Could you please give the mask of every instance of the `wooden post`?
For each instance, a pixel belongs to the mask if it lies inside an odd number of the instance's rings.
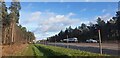
[[[100,30],[98,30],[99,36],[99,42],[100,54],[102,54],[102,49],[101,38]]]
[[[56,37],[55,39],[55,47],[56,45]]]
[[[68,38],[68,34],[67,37],[67,48],[69,48]]]

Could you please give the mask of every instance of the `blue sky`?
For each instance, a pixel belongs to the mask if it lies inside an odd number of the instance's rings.
[[[118,2],[120,0],[19,0],[22,2]],[[11,2],[11,0],[10,0],[6,0],[4,1]]]
[[[21,2],[21,5],[22,9],[20,11],[20,24],[25,27],[29,30],[35,33],[35,35],[38,41],[38,39],[44,39],[48,37],[52,36],[58,33],[59,33],[60,30],[64,30],[66,27],[71,26],[73,27],[71,28],[75,28],[76,26],[80,26],[81,23],[84,23],[88,25],[90,23],[88,22],[96,23],[96,19],[97,17],[101,17],[102,19],[106,21],[110,19],[111,17],[115,16],[115,12],[116,12],[118,7],[117,2]],[[6,4],[9,5],[9,3]]]

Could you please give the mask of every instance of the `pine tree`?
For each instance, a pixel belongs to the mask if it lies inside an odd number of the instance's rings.
[[[17,0],[12,0],[11,5],[9,8],[10,12],[11,11],[9,15],[10,21],[10,28],[11,38],[11,42],[14,43],[15,39],[14,37],[15,33],[14,33],[16,29],[15,28],[16,23],[19,23],[19,15],[20,17],[19,12],[20,8],[21,10],[20,2]]]
[[[21,10],[21,8],[19,0],[12,0],[11,4],[11,8],[10,6],[9,8],[11,12],[11,15],[14,16],[16,23],[19,23],[19,19],[20,13],[19,15],[19,10]]]
[[[117,21],[116,20],[116,25],[118,32],[118,37],[117,37],[119,41],[120,39],[119,40],[120,36],[120,11],[118,11],[116,15]]]
[[[6,5],[4,1],[3,0],[0,4],[1,4],[0,8],[1,6],[0,10],[1,9],[0,13],[1,15],[1,19],[2,31],[2,43],[5,44],[6,44],[7,40],[6,34],[7,36],[7,32],[8,28],[7,30],[9,23],[9,21],[7,15],[8,17],[7,9]]]

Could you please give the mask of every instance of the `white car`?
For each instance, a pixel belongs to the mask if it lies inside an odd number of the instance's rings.
[[[78,42],[77,38],[70,38],[66,39],[63,39],[64,42],[68,42],[66,41],[71,42]]]
[[[88,43],[97,43],[98,41],[97,40],[89,39],[85,41]]]

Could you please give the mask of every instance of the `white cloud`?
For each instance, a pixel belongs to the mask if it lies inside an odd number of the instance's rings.
[[[22,26],[28,27],[26,28],[28,29],[33,32],[34,32],[37,38],[45,38],[49,36],[55,35],[56,34],[61,30],[65,30],[65,28],[69,26],[74,26],[72,27],[76,26],[75,27],[80,25],[82,23],[80,22],[88,23],[88,21],[83,22],[85,21],[80,21],[80,19],[76,18],[70,18],[75,15],[77,15],[71,12],[65,15],[59,14],[53,12],[49,12],[49,11],[44,12],[36,11],[38,12],[27,13],[27,16],[25,13],[24,17],[26,18],[23,19],[21,19],[23,23],[25,21],[26,22],[27,21],[27,23],[24,24],[22,23]],[[27,20],[23,20],[25,19]]]
[[[106,22],[112,18],[113,16],[109,13],[105,13],[107,14],[99,15],[100,16],[95,16],[93,21],[95,24],[98,17],[99,17],[105,21]]]
[[[102,13],[104,13],[108,10],[104,9],[103,8]]]
[[[26,20],[22,19],[20,20],[24,20],[22,22],[26,21],[28,22],[24,24],[26,25],[23,24],[22,26],[28,27],[26,28],[28,29],[33,32],[34,32],[37,38],[45,38],[56,34],[61,30],[65,30],[66,27],[70,26],[77,27],[75,26],[80,26],[81,23],[84,23],[88,25],[90,23],[88,22],[96,23],[96,21],[97,17],[101,17],[102,19],[106,21],[110,19],[112,16],[111,14],[107,13],[103,15],[94,16],[96,17],[92,19],[95,19],[91,21],[87,21],[88,18],[80,18],[82,19],[78,18],[72,18],[72,16],[77,15],[71,12],[65,15],[61,14],[58,14],[53,12],[49,12],[49,11],[44,12],[36,11],[38,12],[26,13],[29,15],[24,14],[27,16],[25,16]]]
[[[110,13],[106,13],[106,14],[102,16],[102,19],[106,21],[107,21],[112,18],[112,15]]]
[[[62,0],[60,0],[60,2],[65,2]]]
[[[40,22],[40,26],[43,26],[39,29],[43,30],[43,32],[48,32],[48,31],[52,32],[55,31],[59,31],[63,29],[67,26],[76,24],[77,22],[81,22],[80,21],[76,19],[76,20],[69,18],[74,15],[76,14],[70,13],[66,15],[61,15],[57,14],[59,15],[55,14],[54,15],[52,14],[54,16],[48,17],[48,19],[47,20],[43,20],[43,22]]]
[[[36,12],[35,12],[30,15],[31,19],[28,20],[32,21],[35,20],[39,20],[40,16],[42,13],[38,11]]]
[[[71,12],[67,15],[70,17],[71,16],[77,15]]]
[[[20,12],[20,14],[21,16],[20,16],[20,22],[21,24],[25,25],[30,23],[33,23],[37,21],[41,18],[41,14],[43,13],[39,11],[33,12],[33,13],[28,13],[28,12]],[[33,21],[35,21],[33,22]],[[24,14],[24,15],[23,15]],[[23,20],[24,19],[24,20]]]
[[[85,2],[90,2],[90,0],[85,0]]]

